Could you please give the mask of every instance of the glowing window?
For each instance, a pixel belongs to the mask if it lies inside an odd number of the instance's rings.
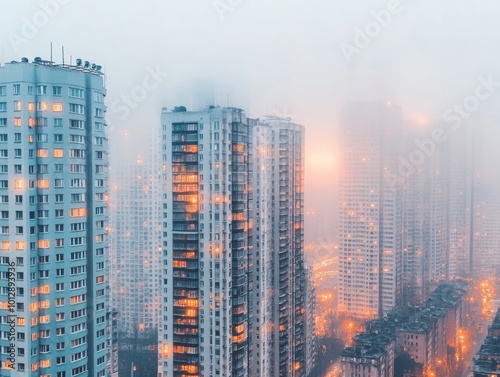
[[[63,110],[63,104],[61,103],[53,103],[53,107],[52,105],[53,112],[62,112]]]
[[[48,156],[48,149],[38,149],[37,152],[37,157],[42,158],[47,158]]]
[[[19,117],[15,117],[14,120],[14,126],[19,127],[22,125],[22,119]]]
[[[81,217],[86,216],[86,208],[84,207],[80,208],[72,208],[70,213],[70,217]]]
[[[38,248],[45,249],[50,247],[50,240],[39,240],[38,243]]]
[[[47,188],[49,187],[49,183],[48,179],[39,179],[37,182],[37,187],[40,188]]]
[[[64,155],[64,151],[65,150],[57,148],[59,149],[54,149],[54,157],[58,158],[62,158]]]

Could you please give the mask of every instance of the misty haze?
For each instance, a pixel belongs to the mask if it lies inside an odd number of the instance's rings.
[[[500,377],[500,51],[500,5],[497,1],[321,0],[306,1],[178,0],[139,2],[55,0],[2,1],[0,15],[0,377],[211,377]]]

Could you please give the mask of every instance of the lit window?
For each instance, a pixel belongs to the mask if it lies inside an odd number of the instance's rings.
[[[45,323],[43,324],[50,323],[50,315],[42,315],[44,316],[40,316],[40,323]]]
[[[37,157],[42,158],[47,158],[48,156],[48,149],[38,149],[37,152]]]
[[[50,247],[50,240],[39,240],[38,243],[38,248],[45,249]]]
[[[81,217],[86,216],[86,208],[84,207],[80,208],[72,208],[71,210],[70,217]]]
[[[47,179],[39,179],[37,182],[37,187],[40,188],[48,188],[49,186],[49,180]]]
[[[2,241],[1,244],[1,249],[4,250],[9,250],[10,248],[10,242],[8,241]]]
[[[22,109],[22,102],[20,101],[14,101],[14,110],[17,111],[21,111]]]
[[[58,102],[54,103],[53,104],[53,112],[62,112],[63,110],[63,104],[61,103],[56,103]]]
[[[54,149],[54,157],[58,158],[62,158],[64,156],[64,152],[63,149],[61,149],[57,148],[59,149]]]
[[[24,250],[24,242],[22,241],[16,241],[16,250]]]
[[[29,127],[35,127],[36,125],[36,119],[34,118],[30,118],[29,117],[28,122]]]
[[[23,187],[23,180],[19,179],[20,180],[14,180],[14,185],[15,189],[22,189]]]
[[[22,125],[22,119],[19,117],[15,117],[14,120],[14,126],[19,127]]]
[[[30,112],[34,112],[35,110],[35,104],[33,102],[29,102],[28,105],[28,111]]]
[[[40,111],[47,111],[47,103],[45,102],[38,102],[37,105],[37,110]]]

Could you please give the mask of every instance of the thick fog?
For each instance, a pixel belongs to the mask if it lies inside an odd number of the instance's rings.
[[[102,65],[107,81],[111,144],[116,158],[159,123],[161,108],[184,105],[189,109],[198,109],[210,104],[228,105],[243,108],[251,118],[267,115],[289,116],[306,127],[307,210],[318,211],[318,219],[331,221],[332,194],[337,162],[335,130],[338,126],[338,112],[344,102],[364,100],[390,101],[401,106],[405,119],[440,119],[458,114],[454,104],[465,105],[470,110],[458,115],[463,121],[463,127],[481,127],[479,138],[483,175],[488,183],[498,177],[499,151],[500,51],[497,46],[500,33],[500,2],[492,0],[472,1],[460,0],[381,1],[369,0],[290,0],[286,1],[252,0],[103,1],[49,0],[32,1],[2,0],[0,15],[0,60],[4,63],[24,57],[50,59],[50,44],[53,43],[52,60],[62,62],[61,46],[65,47],[65,63],[75,62],[78,58]]]

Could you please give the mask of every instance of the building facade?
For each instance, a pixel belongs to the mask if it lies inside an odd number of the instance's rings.
[[[339,191],[340,208],[339,213],[339,285],[338,310],[340,314],[366,319],[377,317],[399,305],[402,298],[402,230],[400,184],[398,173],[397,159],[401,142],[402,121],[400,108],[391,104],[379,103],[353,103],[345,106],[341,118],[342,129],[340,139],[341,145]]]
[[[161,305],[161,242],[161,165],[159,159],[161,142],[159,135],[153,133],[150,138],[148,154],[134,158],[124,156],[113,164],[113,178],[111,190],[111,211],[110,224],[112,280],[112,307],[118,311],[118,331],[120,335],[120,343],[124,345],[136,338],[149,338],[156,344]],[[127,152],[134,149],[128,147]]]
[[[108,197],[107,146],[104,97],[106,93],[100,67],[78,60],[76,66],[58,65],[36,58],[32,64],[24,57],[22,62],[13,62],[0,68],[0,194],[1,198],[0,239],[0,303],[0,348],[2,363],[0,372],[1,376],[105,376],[111,351],[109,338],[110,332],[108,244],[107,238],[108,216],[107,201]]]
[[[159,372],[160,376],[306,376],[311,367],[306,360],[313,356],[315,343],[306,341],[314,308],[307,298],[308,274],[303,255],[304,209],[303,183],[304,161],[304,128],[287,120],[272,118],[260,122],[247,118],[241,109],[212,107],[203,111],[189,112],[182,106],[162,113],[164,174],[163,181],[163,303],[162,324],[159,336],[160,355]]]

